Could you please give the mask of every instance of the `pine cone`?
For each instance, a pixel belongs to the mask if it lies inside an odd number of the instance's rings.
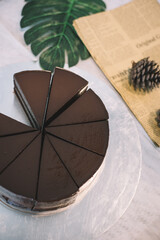
[[[132,69],[129,70],[129,82],[131,86],[132,84],[135,90],[138,88],[139,90],[143,89],[143,91],[148,91],[148,92],[154,88],[155,87],[159,87],[160,81],[160,72],[158,64],[153,61],[151,61],[150,62],[149,57],[142,59],[136,63],[134,61],[132,64]]]
[[[159,109],[156,114],[157,114],[157,117],[155,119],[157,122],[158,127],[160,127],[160,109]]]

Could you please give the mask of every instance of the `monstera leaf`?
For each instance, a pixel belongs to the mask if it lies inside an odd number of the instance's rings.
[[[41,67],[48,70],[53,70],[55,66],[63,67],[65,62],[65,55],[69,56],[68,57],[68,63],[70,67],[77,64],[80,58],[83,60],[89,58],[89,53],[78,36],[72,25],[74,19],[94,13],[104,11],[106,7],[105,3],[101,0],[26,0],[26,3],[22,11],[21,27],[23,28],[28,27],[24,35],[24,37],[26,44],[31,44],[31,50],[35,56],[40,55],[39,59]]]

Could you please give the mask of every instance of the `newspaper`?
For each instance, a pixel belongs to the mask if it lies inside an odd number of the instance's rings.
[[[148,134],[155,143],[160,147],[160,129],[155,121],[157,109],[160,109],[160,88],[154,88],[151,92],[147,93],[137,90],[136,92],[133,87],[129,85],[128,80],[129,70],[132,65],[132,61],[138,61],[145,57],[150,57],[150,59],[155,61],[160,65],[160,4],[155,0],[136,0],[116,9],[76,19],[73,24],[78,34],[88,49],[94,59],[109,80],[122,97],[133,113],[142,125]]]

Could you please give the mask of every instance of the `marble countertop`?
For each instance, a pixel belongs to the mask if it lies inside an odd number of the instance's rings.
[[[117,240],[121,239],[126,240],[160,240],[160,163],[160,149],[155,146],[139,123],[131,113],[122,100],[121,100],[127,110],[135,123],[139,134],[142,152],[142,171],[140,181],[135,195],[129,207],[120,219],[107,231],[99,238],[102,240]],[[21,0],[0,0],[0,52],[1,56],[0,61],[0,67],[4,67],[8,64],[13,64],[21,62],[35,61],[37,60],[32,54],[29,47],[26,46],[23,39],[23,31],[20,29],[19,22],[21,18],[21,10],[25,2]],[[113,89],[106,77],[103,74],[94,61],[91,58],[85,61],[80,61],[76,66],[83,71],[90,73]],[[130,1],[128,0],[105,0],[108,10],[118,7]],[[55,239],[52,235],[45,240]],[[0,240],[1,238],[1,233],[6,229],[0,229]]]

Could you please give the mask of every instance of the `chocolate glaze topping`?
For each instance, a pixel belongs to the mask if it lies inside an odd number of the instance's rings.
[[[10,164],[14,161],[15,161],[18,156],[19,156],[38,134],[36,130],[35,132],[31,132],[23,134],[13,135],[5,137],[1,137],[0,140],[0,173],[2,173],[8,166]]]
[[[66,168],[70,173],[73,177],[77,185],[80,187],[88,180],[93,176],[102,163],[104,157],[86,150],[77,146],[70,144],[69,143],[54,137],[55,136],[48,135],[48,137],[51,141],[52,145],[63,162]]]
[[[23,124],[11,118],[0,113],[0,137],[1,137],[9,135],[28,132],[32,132],[33,131],[37,129],[33,129],[33,128]]]
[[[56,152],[49,141],[47,136],[46,136],[44,141],[41,166],[38,191],[38,196],[37,200],[45,202],[64,199],[69,197],[73,194],[75,194],[78,190],[78,188],[74,182],[72,178],[64,166]]]
[[[108,145],[107,143],[109,135],[108,121],[104,120],[104,121],[85,123],[73,125],[60,126],[56,127],[50,127],[46,128],[47,131],[53,135],[72,143],[85,148],[89,150],[97,153],[104,156]]]
[[[9,165],[5,171],[0,175],[0,181],[1,185],[14,193],[21,195],[26,197],[35,199],[37,183],[38,169],[38,167],[41,143],[41,136],[39,135],[33,140],[31,144],[30,144],[26,147],[25,151],[22,152],[13,163]]]

